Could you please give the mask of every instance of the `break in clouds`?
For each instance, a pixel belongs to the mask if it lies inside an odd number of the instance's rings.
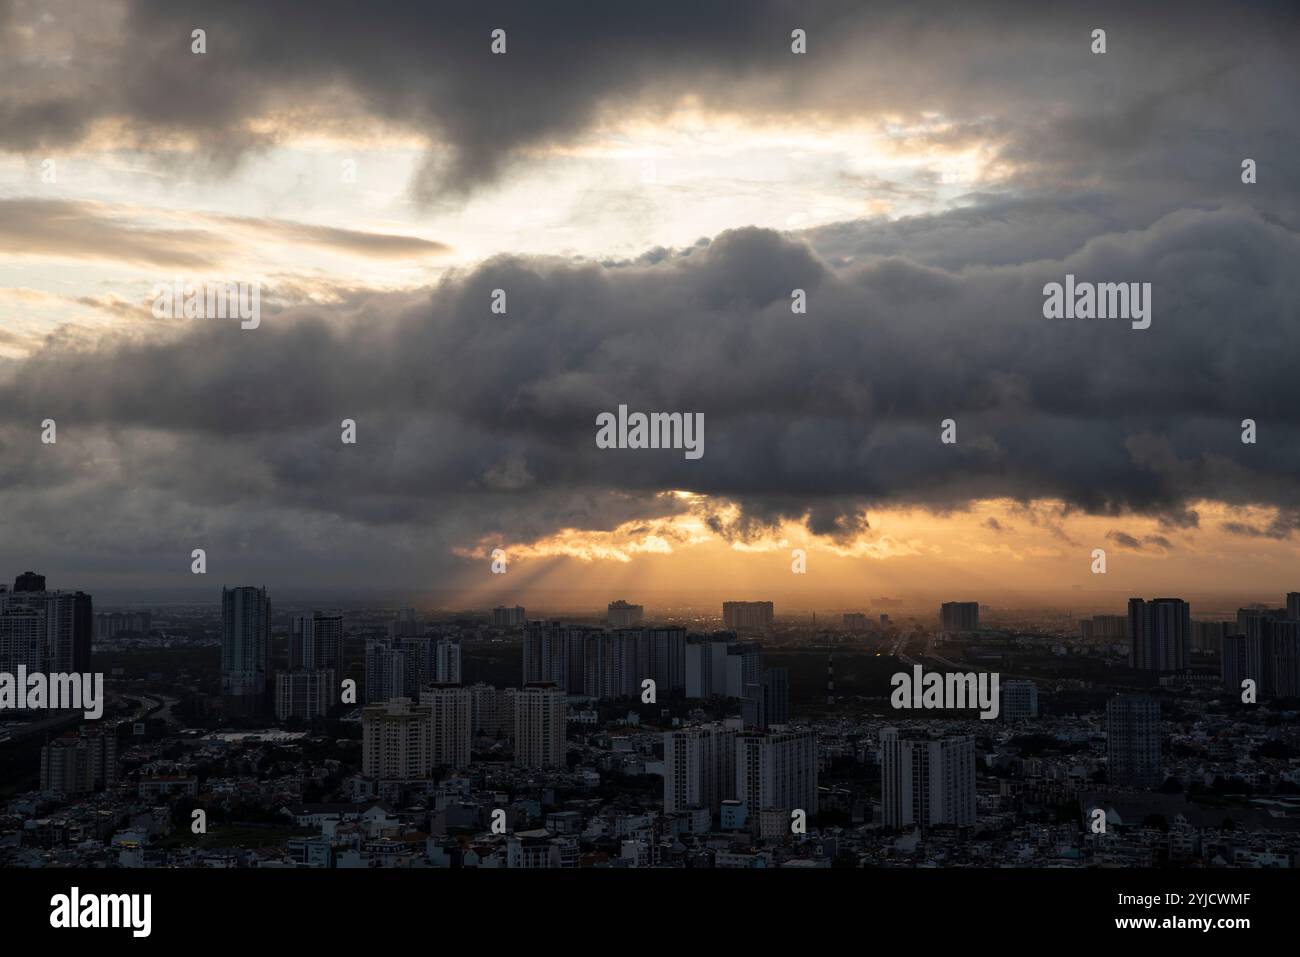
[[[912,504],[943,511],[983,498],[1058,499],[1086,513],[1161,515],[1175,528],[1196,524],[1195,500],[1278,506],[1274,525],[1229,530],[1284,539],[1300,524],[1300,394],[1294,359],[1300,354],[1294,14],[1220,7],[1100,8],[1086,20],[1020,5],[948,13],[962,28],[924,27],[904,5],[817,4],[698,4],[672,11],[611,5],[458,5],[435,18],[396,4],[317,3],[309,15],[287,15],[274,4],[53,4],[76,35],[26,30],[38,7],[0,0],[0,148],[30,157],[108,136],[175,164],[172,136],[191,137],[205,177],[235,176],[246,151],[363,116],[425,139],[428,161],[411,188],[418,199],[448,202],[503,180],[534,151],[564,145],[613,114],[659,118],[685,97],[712,113],[775,123],[795,108],[830,124],[935,113],[946,119],[911,148],[988,140],[1006,175],[949,212],[901,220],[860,219],[792,234],[743,226],[627,262],[500,256],[422,289],[382,293],[346,276],[340,302],[279,307],[272,288],[256,330],[218,319],[138,326],[92,340],[55,336],[30,356],[0,367],[0,477],[7,551],[34,557],[74,548],[104,571],[172,563],[193,546],[290,549],[333,571],[397,551],[431,565],[460,562],[452,550],[653,519],[689,506],[661,492],[686,489],[741,506],[717,531],[740,538],[790,518],[823,535],[854,536],[868,507]],[[600,450],[594,440],[597,415],[619,407],[702,413],[708,452],[694,461],[673,450]],[[1043,319],[1043,287],[1066,279],[1150,284],[1151,324]],[[196,72],[186,38],[201,25],[221,71]],[[1088,52],[1087,33],[1102,24],[1111,36],[1104,66]],[[508,27],[509,55],[489,58],[488,32]],[[790,28],[808,30],[809,54],[789,55]],[[1243,158],[1259,162],[1258,184],[1240,182]],[[42,420],[58,422],[58,444],[39,443]],[[341,420],[356,420],[357,445],[340,443]],[[1257,421],[1258,443],[1243,446],[1241,421]],[[956,444],[939,442],[942,420],[956,420]],[[494,289],[509,297],[505,315],[490,311]],[[793,290],[805,290],[807,313],[791,313]]]

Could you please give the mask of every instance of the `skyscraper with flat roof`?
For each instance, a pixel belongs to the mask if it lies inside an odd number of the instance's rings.
[[[514,720],[515,724],[514,759],[516,765],[533,769],[565,767],[567,756],[567,705],[565,691],[552,684],[532,684],[514,692]]]
[[[1107,703],[1107,725],[1108,783],[1118,786],[1151,789],[1161,784],[1159,706],[1153,698],[1145,695],[1124,694],[1111,697]]]
[[[268,711],[271,677],[271,652],[270,637],[271,605],[266,588],[244,586],[222,589],[222,658],[221,665],[223,702],[228,715],[243,717],[264,716]]]
[[[942,631],[947,634],[956,635],[979,632],[979,602],[946,602],[941,605],[940,615]]]
[[[1159,598],[1149,601],[1131,597],[1129,601],[1129,615],[1131,639],[1130,664],[1138,671],[1164,673],[1185,671],[1191,666],[1191,631],[1190,608],[1187,602],[1176,598]]]
[[[882,775],[882,815],[885,825],[893,828],[918,827],[925,828],[938,825],[973,826],[976,822],[976,783],[974,738],[970,736],[936,736],[904,734],[896,728],[886,728],[881,731],[879,755]]]
[[[735,631],[771,631],[774,619],[774,609],[772,601],[729,601],[723,603],[723,621],[726,628]]]

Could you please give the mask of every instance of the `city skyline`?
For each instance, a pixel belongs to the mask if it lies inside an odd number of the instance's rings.
[[[203,932],[219,945],[272,922],[304,946],[373,946],[376,913],[460,928],[517,931],[536,949],[581,901],[581,939],[623,940],[631,901],[716,903],[726,948],[757,915],[858,917],[864,899],[892,925],[962,949],[1014,927],[1034,941],[1148,929],[1286,931],[1300,855],[1300,375],[1300,8],[1281,3],[799,0],[550,0],[0,0],[0,863],[13,930],[103,929],[172,943]],[[238,921],[211,905],[239,899]]]

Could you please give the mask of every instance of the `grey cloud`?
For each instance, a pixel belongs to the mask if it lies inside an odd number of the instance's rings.
[[[353,3],[322,0],[305,17],[300,6],[279,0],[214,4],[196,0],[47,3],[10,3],[0,62],[0,144],[25,152],[77,143],[100,118],[121,118],[145,149],[172,132],[199,137],[201,162],[219,169],[248,149],[272,144],[278,134],[252,132],[249,120],[294,114],[300,123],[345,124],[358,112],[425,136],[430,160],[414,185],[421,194],[458,195],[492,181],[531,150],[569,141],[606,116],[639,112],[656,117],[687,96],[709,107],[777,121],[794,111],[831,117],[900,116],[909,124],[938,113],[950,122],[944,129],[900,134],[900,142],[952,145],[986,137],[1001,145],[1022,189],[1085,181],[1137,183],[1166,195],[1188,185],[1209,186],[1248,149],[1262,153],[1277,183],[1295,169],[1294,130],[1282,118],[1294,114],[1296,11],[1282,5],[1240,11],[1209,3],[1094,5],[1086,22],[1065,9],[1019,2],[921,9],[902,1],[864,5],[838,0],[811,6],[768,0],[737,6],[724,0],[644,5],[507,2],[440,3],[436,11],[398,2]],[[1088,51],[1090,26],[1106,21],[1110,52],[1097,57]],[[790,54],[790,31],[795,25],[809,32],[809,54]],[[509,53],[490,55],[489,33],[499,26],[509,33]],[[208,33],[208,54],[190,53],[190,31],[200,23]],[[1170,167],[1171,145],[1185,160]]]
[[[841,540],[867,532],[866,509],[892,503],[948,510],[988,496],[1026,502],[1021,517],[1063,534],[1060,516],[1030,506],[1039,499],[1062,499],[1068,509],[1115,516],[1138,512],[1191,527],[1188,503],[1203,498],[1300,510],[1300,426],[1289,360],[1300,348],[1294,325],[1276,322],[1298,300],[1300,236],[1244,207],[1166,215],[1139,232],[1095,237],[1062,260],[951,272],[889,256],[834,269],[804,242],[755,228],[725,232],[710,242],[638,262],[606,265],[504,256],[416,293],[352,293],[344,304],[286,308],[250,332],[222,320],[199,320],[166,337],[96,349],[76,341],[56,341],[9,370],[0,384],[0,486],[12,502],[91,495],[86,482],[170,503],[161,516],[207,508],[237,523],[250,506],[304,527],[420,528],[444,546],[536,538],[567,527],[598,529],[678,512],[685,506],[657,494],[674,488],[706,493],[742,506],[738,520],[711,519],[715,531],[743,541],[787,520]],[[1041,287],[1066,273],[1152,281],[1156,315],[1150,330],[1133,332],[1125,322],[1043,320]],[[621,404],[635,410],[704,412],[706,456],[691,462],[675,451],[604,451],[594,446],[595,416]],[[1237,427],[1244,407],[1268,424],[1268,442],[1243,447]],[[34,424],[49,415],[61,423],[58,447],[41,447]],[[358,420],[359,445],[341,446],[337,425],[345,416]],[[809,314],[791,315],[789,290],[808,289]],[[489,312],[493,288],[509,290],[509,313]],[[957,419],[958,444],[939,443],[940,421]]]

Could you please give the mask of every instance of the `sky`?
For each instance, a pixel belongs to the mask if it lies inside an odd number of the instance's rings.
[[[580,593],[647,603],[774,598],[781,612],[902,594],[1122,608],[1126,595],[1220,594],[1274,602],[1300,586],[1300,384],[1296,9],[1289,4],[879,4],[848,3],[534,4],[314,4],[0,0],[0,576],[42,570],[54,586],[138,595],[248,583],[340,594],[374,587],[468,605],[562,602]],[[1044,286],[1064,279],[1150,284],[1151,324],[1043,318]],[[597,447],[596,416],[619,409],[703,414],[705,452]],[[155,315],[159,288],[219,282],[257,285],[261,323]],[[206,579],[192,574],[193,548],[207,553]],[[355,421],[356,443],[341,442],[343,419]]]

